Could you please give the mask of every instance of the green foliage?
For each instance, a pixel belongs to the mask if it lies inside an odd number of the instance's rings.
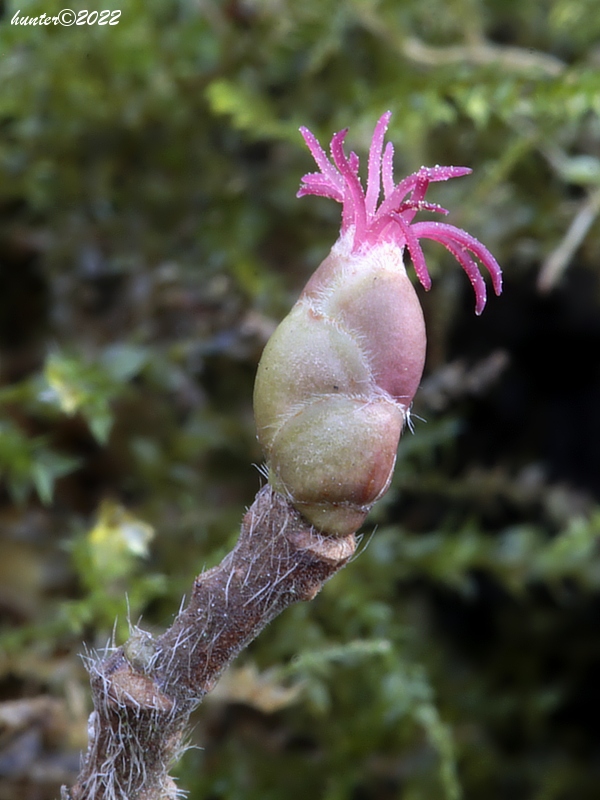
[[[30,438],[23,434],[16,425],[7,420],[0,423],[0,475],[5,482],[11,498],[18,503],[24,503],[31,489],[35,488],[40,500],[46,505],[52,501],[55,480],[74,470],[79,463],[77,459],[67,457],[51,450],[42,437]]]
[[[146,359],[146,355],[139,349],[118,346],[103,354],[105,364],[99,365],[87,364],[76,358],[65,357],[58,354],[51,355],[45,365],[44,376],[49,386],[44,398],[69,416],[81,412],[99,444],[106,444],[113,422],[113,416],[110,409],[110,403],[123,387],[123,383],[137,373]]]
[[[337,236],[340,212],[330,201],[294,198],[301,176],[313,167],[296,128],[306,124],[322,141],[349,125],[349,144],[363,159],[375,120],[389,107],[397,176],[427,164],[466,164],[474,175],[437,186],[431,199],[451,209],[449,221],[473,231],[499,259],[506,275],[506,293],[475,320],[467,279],[447,267],[442,247],[426,250],[435,286],[423,299],[429,337],[428,372],[416,402],[413,434],[403,434],[392,491],[373,513],[359,555],[312,603],[291,608],[257,639],[242,662],[257,684],[246,689],[240,672],[198,710],[191,749],[178,770],[191,798],[398,800],[591,800],[598,795],[597,599],[600,579],[599,282],[600,103],[595,0],[252,0],[246,1],[130,0],[116,26],[15,26],[11,16],[50,13],[40,1],[7,2],[0,24],[0,683],[3,699],[54,695],[64,720],[50,732],[8,730],[0,742],[3,797],[51,797],[85,741],[87,682],[79,657],[83,644],[95,649],[127,635],[129,620],[160,629],[168,624],[197,573],[220,560],[235,541],[241,516],[260,483],[251,401],[255,368],[266,339]],[[285,700],[269,710],[259,699],[270,688]]]

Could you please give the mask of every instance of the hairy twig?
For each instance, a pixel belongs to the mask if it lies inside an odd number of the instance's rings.
[[[348,562],[356,547],[354,533],[344,537],[325,536],[309,525],[285,498],[267,486],[261,490],[243,520],[238,545],[217,566],[196,578],[189,603],[166,632],[156,639],[137,628],[128,642],[105,659],[88,661],[95,709],[90,717],[88,749],[76,784],[70,789],[62,788],[63,800],[167,800],[181,795],[168,770],[185,749],[184,740],[190,713],[210,690],[229,663],[275,616],[294,602],[313,599],[325,581]]]

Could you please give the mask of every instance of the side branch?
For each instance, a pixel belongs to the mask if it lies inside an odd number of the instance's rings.
[[[166,800],[179,796],[168,769],[181,754],[183,738],[191,711],[197,706],[235,656],[280,612],[296,601],[313,599],[325,581],[346,564],[357,546],[353,533],[343,538],[321,535],[280,495],[267,486],[261,490],[243,519],[239,541],[219,565],[196,577],[190,601],[166,632],[156,639],[137,628],[128,642],[105,660],[89,664],[95,712],[90,716],[88,749],[76,785],[62,791],[63,800]]]

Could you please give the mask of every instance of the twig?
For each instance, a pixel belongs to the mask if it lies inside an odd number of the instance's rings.
[[[497,64],[510,71],[541,72],[553,78],[562,74],[566,67],[565,63],[554,56],[542,52],[511,46],[500,46],[485,41],[446,46],[430,46],[415,37],[408,37],[403,41],[402,48],[405,56],[417,63],[429,66],[440,66],[450,64],[470,63],[479,66]]]
[[[356,9],[364,26],[408,59],[424,67],[436,67],[451,64],[472,64],[477,66],[498,65],[508,72],[546,75],[550,77],[557,77],[564,73],[567,65],[560,59],[544,52],[512,46],[498,45],[489,42],[484,37],[478,20],[473,21],[473,29],[465,42],[456,45],[438,46],[429,45],[414,36],[395,36],[393,27],[388,26],[379,15],[372,13],[366,5],[356,4]]]
[[[325,581],[346,564],[357,547],[354,533],[342,538],[321,535],[280,495],[267,486],[261,490],[243,520],[238,543],[221,564],[196,578],[188,606],[180,612],[170,629],[156,639],[137,629],[127,643],[105,659],[88,663],[95,709],[90,717],[88,749],[76,784],[70,789],[62,788],[62,800],[171,800],[181,795],[168,770],[183,752],[188,716],[214,686],[226,666],[274,617],[294,602],[313,599]]]
[[[568,266],[575,252],[585,238],[589,230],[600,212],[600,189],[596,189],[588,195],[581,205],[566,233],[559,244],[545,260],[538,277],[538,289],[542,292],[547,292],[554,288]]]

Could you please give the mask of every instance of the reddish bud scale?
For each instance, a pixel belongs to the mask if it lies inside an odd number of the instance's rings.
[[[391,144],[382,156],[383,140],[390,113],[378,120],[369,157],[369,179],[366,195],[358,177],[358,157],[353,153],[347,159],[342,148],[345,132],[334,135],[331,147],[335,168],[308,130],[301,129],[321,172],[305,176],[299,195],[312,193],[333,198],[344,204],[341,237],[309,281],[294,308],[278,327],[265,348],[257,373],[254,401],[258,437],[267,458],[270,482],[320,530],[342,536],[357,530],[374,503],[387,491],[393,471],[399,438],[424,367],[426,339],[422,310],[403,263],[404,247],[408,249],[420,281],[429,289],[430,280],[418,239],[432,237],[444,245],[464,267],[476,290],[478,314],[485,303],[485,286],[471,253],[490,270],[496,293],[501,292],[500,268],[486,248],[463,231],[437,222],[410,224],[418,210],[447,212],[423,200],[429,182],[467,174],[468,169],[449,167],[424,168],[395,186],[393,182]],[[377,209],[382,180],[385,198]]]

